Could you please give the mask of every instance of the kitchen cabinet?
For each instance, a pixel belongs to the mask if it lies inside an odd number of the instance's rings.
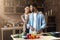
[[[47,24],[48,28],[47,29],[48,32],[55,32],[56,30],[56,25],[55,18],[56,20],[55,16],[48,16],[47,21],[48,19]]]
[[[16,29],[17,31],[18,29],[20,34],[21,32],[22,27],[13,27],[9,28],[1,28],[1,36],[2,40],[12,40],[11,36],[10,38],[11,34],[16,34]]]

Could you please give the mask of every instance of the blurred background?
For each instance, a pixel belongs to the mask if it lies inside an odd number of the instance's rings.
[[[10,30],[9,31],[4,31],[6,33],[3,33],[3,35],[1,30],[5,30],[4,29],[7,28],[6,30],[9,28],[15,27],[19,27],[17,29],[20,27],[22,27],[23,23],[21,19],[21,15],[24,13],[24,9],[26,5],[26,4],[35,3],[36,3],[38,7],[38,11],[42,11],[45,16],[46,22],[46,28],[44,30],[47,32],[56,32],[56,31],[60,32],[60,0],[0,0],[0,34],[1,35],[0,39],[4,40],[10,40],[12,40],[8,38],[8,39],[7,38],[3,39],[5,38],[2,36],[8,32],[8,35],[9,35],[11,35],[12,33],[13,28],[11,31]],[[9,34],[9,32],[10,31],[11,33]],[[17,30],[16,33],[18,32]],[[3,37],[3,38],[2,39],[2,37]],[[2,28],[3,28],[3,29],[2,29]],[[5,36],[6,36],[6,35],[5,35]],[[8,37],[8,36],[7,36],[7,37]]]

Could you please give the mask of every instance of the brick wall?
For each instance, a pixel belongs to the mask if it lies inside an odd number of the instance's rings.
[[[20,4],[18,3],[20,0],[17,1],[14,1],[14,0],[12,2],[13,3],[13,7],[10,7],[10,8],[13,8],[11,10],[9,8],[7,5],[4,4],[5,2],[4,2],[5,0],[0,0],[0,27],[2,27],[4,23],[5,20],[8,20],[9,21],[13,20],[14,21],[15,20],[16,21],[17,18],[17,21],[20,21],[21,18],[20,18],[20,15],[23,14],[18,11],[16,12],[16,10],[15,9],[19,9],[19,8],[22,8],[19,6]],[[57,31],[60,31],[60,28],[59,28],[60,27],[60,0],[45,0],[44,4],[45,3],[45,11],[51,10],[50,9],[52,9],[53,10],[53,15],[55,15],[56,16]],[[25,4],[23,4],[23,2],[21,2],[22,5],[25,5]],[[30,4],[32,1],[30,0]],[[13,2],[15,2],[15,4]],[[13,10],[12,12],[11,10]],[[19,5],[16,4],[19,4]],[[7,12],[7,11],[9,11]],[[7,13],[5,14],[5,13]],[[10,0],[11,1],[11,0]],[[10,10],[10,11],[9,10]],[[17,16],[16,16],[17,15]]]
[[[22,0],[24,1],[20,0],[15,1],[17,0],[0,0],[0,27],[3,27],[5,22],[5,21],[14,22],[20,22],[18,21],[22,22],[21,19],[21,15],[23,14],[25,5],[28,3],[32,3],[33,0]]]

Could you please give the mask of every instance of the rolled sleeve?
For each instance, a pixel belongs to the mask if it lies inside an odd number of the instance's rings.
[[[27,29],[29,29],[30,25],[31,24],[27,24]]]
[[[45,28],[46,24],[45,18],[43,14],[42,15],[41,20],[41,24],[42,24],[40,28],[41,30],[41,28]]]

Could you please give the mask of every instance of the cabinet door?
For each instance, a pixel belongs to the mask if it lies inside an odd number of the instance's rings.
[[[13,31],[11,30],[4,30],[3,33],[3,40],[12,40],[11,35],[12,33],[13,35]]]

